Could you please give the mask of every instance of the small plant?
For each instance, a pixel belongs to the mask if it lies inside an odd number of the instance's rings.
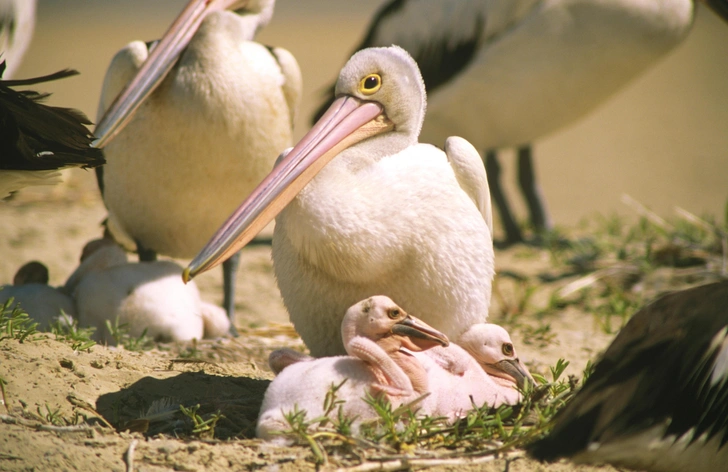
[[[224,417],[219,410],[215,413],[211,414],[209,418],[206,420],[201,416],[197,414],[201,404],[197,404],[189,408],[185,408],[184,405],[180,405],[180,411],[192,421],[193,425],[192,434],[201,438],[213,438],[217,422]]]
[[[61,426],[66,424],[60,411],[60,407],[52,410],[46,402],[45,407],[45,411],[44,413],[39,405],[37,408],[37,412],[39,417],[43,418],[46,422],[57,426]]]
[[[91,339],[96,327],[89,327],[83,328],[79,327],[78,320],[75,320],[63,312],[61,312],[61,317],[51,325],[51,332],[55,337],[56,340],[69,343],[74,351],[85,351],[90,352],[90,349],[97,343]]]
[[[0,308],[0,341],[7,339],[15,339],[22,343],[30,336],[37,334],[38,323],[33,320],[21,307],[19,303],[15,304],[14,300],[11,296]]]
[[[365,400],[376,413],[376,418],[362,423],[355,433],[351,427],[351,418],[345,421],[346,426],[342,427],[342,402],[336,399],[336,391],[341,385],[333,385],[324,402],[325,416],[308,420],[306,412],[296,408],[284,415],[290,428],[282,433],[311,448],[316,466],[326,465],[332,457],[349,465],[366,463],[374,469],[383,458],[405,457],[409,460],[425,461],[429,459],[479,457],[501,453],[523,445],[544,434],[550,428],[552,418],[576,392],[577,380],[573,377],[561,379],[569,362],[560,360],[551,369],[551,382],[538,375],[534,375],[537,385],[525,392],[522,403],[518,405],[502,405],[497,408],[476,406],[464,416],[452,423],[441,417],[430,417],[418,414],[416,407],[423,397],[394,409],[385,396],[366,396]],[[585,377],[592,368],[588,364]],[[338,417],[332,414],[338,409]]]
[[[127,323],[119,324],[118,316],[112,325],[111,320],[106,320],[106,328],[117,346],[122,346],[129,351],[141,351],[151,349],[154,345],[154,341],[146,335],[148,329],[144,329],[140,336],[136,337],[130,335],[129,331],[129,327]]]

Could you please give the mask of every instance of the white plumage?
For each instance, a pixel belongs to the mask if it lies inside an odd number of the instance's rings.
[[[130,336],[139,337],[145,330],[149,337],[158,341],[184,341],[206,337],[224,336],[229,328],[229,321],[223,309],[201,300],[196,284],[184,284],[181,278],[182,267],[171,261],[128,263],[123,249],[109,240],[92,243],[97,246],[86,253],[80,265],[69,278],[65,287],[75,297],[79,324],[96,328],[95,339],[113,344],[105,322],[127,326]]]
[[[126,247],[137,248],[145,261],[150,253],[189,259],[206,243],[215,230],[270,170],[280,151],[291,144],[293,119],[301,96],[301,76],[296,61],[288,51],[280,48],[269,48],[253,41],[255,34],[272,18],[273,0],[248,2],[241,11],[212,11],[206,15],[179,60],[161,84],[138,109],[129,123],[105,148],[108,163],[104,168],[100,183],[109,213],[108,226],[113,236]],[[146,44],[136,40],[116,54],[107,72],[99,108],[99,117],[108,112],[113,100],[137,72],[150,53]],[[226,296],[227,308],[232,316],[233,302],[231,290]],[[105,120],[99,132],[104,135],[109,128]]]
[[[383,292],[407,310],[455,340],[469,325],[486,321],[494,269],[488,184],[476,149],[460,138],[448,138],[444,150],[416,142],[426,108],[424,87],[414,60],[399,47],[361,50],[343,67],[337,86],[338,99],[314,128],[282,159],[271,174],[243,204],[190,265],[187,275],[192,276],[217,264],[251,237],[278,212],[273,242],[274,271],[293,324],[314,356],[341,354],[344,350],[338,331],[344,311],[359,300]],[[373,73],[382,79],[375,91],[363,88]],[[301,171],[300,180],[285,176]]]
[[[696,1],[688,0],[391,0],[379,9],[357,49],[397,44],[408,51],[419,64],[428,91],[428,113],[421,135],[426,142],[440,143],[450,135],[462,136],[487,155],[487,169],[494,200],[504,224],[507,242],[521,241],[522,235],[499,183],[499,167],[495,152],[502,148],[519,148],[519,183],[526,198],[532,222],[537,230],[551,227],[551,223],[536,182],[531,156],[531,143],[582,118],[670,51],[686,37],[693,23]],[[728,18],[728,4],[723,0],[705,1],[724,18]]]
[[[3,76],[6,79],[13,78],[15,71],[19,68],[22,58],[31,42],[35,25],[36,0],[0,0],[0,61],[6,61],[7,67]]]
[[[348,355],[302,361],[289,365],[278,374],[266,391],[258,421],[256,435],[264,439],[274,439],[276,431],[283,431],[289,428],[284,415],[296,411],[305,411],[308,420],[324,415],[324,399],[333,386],[341,386],[337,391],[337,398],[345,401],[342,405],[342,414],[358,423],[376,417],[375,410],[364,401],[367,394],[374,395],[385,394],[394,407],[417,398],[422,392],[417,390],[416,381],[411,378],[412,372],[402,358],[411,356],[400,351],[401,347],[417,350],[448,343],[443,335],[406,313],[386,297],[376,296],[358,303],[348,309],[340,327]],[[398,362],[392,356],[400,357]]]
[[[76,313],[76,307],[73,299],[64,291],[48,285],[48,270],[46,266],[34,260],[22,266],[17,272],[11,285],[0,285],[0,306],[4,305],[12,297],[11,309],[19,304],[21,309],[29,315],[38,325],[37,330],[42,331],[48,331],[52,325],[59,321],[63,324],[71,322]]]

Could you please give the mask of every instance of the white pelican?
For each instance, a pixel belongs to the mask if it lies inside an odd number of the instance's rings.
[[[16,80],[0,80],[0,199],[26,186],[55,184],[61,181],[59,170],[71,166],[77,166],[85,168],[99,166],[104,163],[102,152],[91,147],[93,136],[84,125],[91,123],[81,112],[71,109],[45,105],[40,102],[49,95],[29,90],[17,91],[12,87],[33,85],[76,75],[77,71],[67,69],[47,76]],[[6,69],[5,62],[0,59],[0,79]]]
[[[343,384],[337,392],[337,398],[346,402],[341,405],[343,415],[359,422],[376,417],[376,413],[364,400],[366,394],[377,395],[384,393],[395,407],[420,396],[410,377],[412,373],[406,361],[398,363],[391,356],[397,356],[401,359],[412,356],[403,352],[401,348],[417,351],[448,344],[446,337],[419,320],[409,315],[386,297],[375,296],[355,304],[347,310],[340,327],[348,355],[324,358],[291,364],[274,379],[266,391],[261,408],[256,431],[257,436],[266,439],[274,439],[275,433],[290,428],[283,415],[296,409],[305,411],[309,420],[324,415],[324,401],[331,387]],[[414,369],[419,367],[415,360]]]
[[[415,61],[400,47],[366,49],[354,55],[342,70],[336,88],[338,98],[322,118],[285,157],[281,156],[274,170],[221,228],[185,271],[186,280],[218,264],[245,244],[277,214],[272,251],[275,275],[292,322],[314,357],[342,354],[344,349],[339,333],[342,316],[351,304],[382,292],[455,341],[470,325],[487,320],[494,266],[491,233],[491,213],[487,179],[477,151],[464,139],[452,137],[445,142],[445,151],[417,141],[426,106],[424,86]]]
[[[452,134],[462,136],[484,152],[490,188],[504,228],[506,244],[522,241],[523,237],[499,183],[500,168],[496,155],[497,149],[518,148],[518,181],[530,212],[530,220],[537,232],[552,226],[535,177],[531,146],[534,141],[574,122],[590,112],[680,43],[685,38],[693,23],[695,0],[391,0],[382,6],[373,19],[358,49],[396,44],[408,51],[419,64],[428,93],[428,112],[421,136],[426,142],[439,143]],[[728,3],[724,0],[706,0],[707,4],[724,18],[728,18]],[[319,112],[318,117],[327,108],[329,101]]]
[[[0,306],[4,305],[10,298],[14,299],[11,306],[19,305],[38,325],[38,330],[43,331],[49,330],[52,324],[59,320],[63,323],[70,322],[76,313],[76,307],[73,299],[62,291],[48,285],[49,276],[47,267],[38,261],[32,261],[22,266],[16,273],[12,285],[0,285]]]
[[[230,323],[223,308],[201,301],[197,285],[184,285],[180,277],[183,268],[171,261],[128,263],[123,249],[111,240],[94,240],[86,245],[80,265],[66,282],[65,290],[73,295],[76,301],[79,325],[96,327],[95,339],[105,342],[112,342],[106,326],[107,321],[127,325],[131,336],[140,337],[145,330],[148,336],[158,341],[182,341],[223,336],[229,329]]]
[[[728,280],[674,293],[663,297],[636,313],[621,331],[596,365],[594,371],[574,398],[554,419],[554,427],[550,434],[528,447],[530,454],[537,459],[551,461],[564,457],[580,462],[603,463],[634,469],[671,472],[704,472],[728,470]]]
[[[32,39],[35,23],[36,0],[0,0],[0,61],[6,60],[8,65],[5,74],[5,78],[12,78],[20,65],[22,57],[25,53]]]
[[[103,146],[108,162],[99,174],[99,184],[109,213],[108,228],[116,240],[128,247],[136,247],[142,261],[155,260],[158,253],[177,258],[191,258],[236,207],[268,173],[280,151],[291,144],[292,124],[302,88],[299,68],[293,56],[284,49],[267,47],[253,41],[256,34],[272,17],[274,0],[192,0],[156,47],[136,40],[116,54],[106,74],[99,107],[98,148]],[[234,280],[237,264],[237,257],[224,265],[225,307],[232,319],[234,315]],[[123,89],[125,94],[111,103]]]

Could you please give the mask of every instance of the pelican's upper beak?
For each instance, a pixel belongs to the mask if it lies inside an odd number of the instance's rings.
[[[195,276],[216,266],[230,257],[245,245],[273,219],[328,162],[341,151],[369,137],[392,129],[393,125],[385,115],[383,107],[375,102],[362,101],[346,94],[335,100],[323,116],[286,156],[281,159],[270,173],[246,199],[216,233],[184,271],[183,280],[188,281]]]
[[[500,384],[509,385],[515,384],[520,390],[525,390],[527,385],[531,386],[535,385],[533,378],[528,370],[520,360],[516,359],[505,359],[493,364],[483,364],[484,370]]]
[[[110,142],[124,127],[130,120],[136,110],[164,79],[192,38],[208,13],[228,9],[238,9],[245,6],[250,0],[191,0],[176,19],[165,34],[151,51],[149,56],[132,80],[115,100],[100,120],[95,129],[94,133],[97,138],[92,147],[102,148]]]
[[[439,346],[447,347],[450,344],[448,338],[442,333],[415,317],[409,315],[401,321],[395,324],[391,329],[392,334],[403,336],[403,346],[413,351],[420,351]]]

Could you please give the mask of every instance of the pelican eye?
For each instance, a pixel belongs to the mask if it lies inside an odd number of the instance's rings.
[[[401,310],[394,308],[396,309],[393,309],[389,310],[388,315],[391,319],[395,319],[399,317],[401,312],[399,311]]]
[[[502,351],[504,355],[508,356],[512,356],[514,352],[513,344],[509,343],[504,343],[502,347]]]
[[[359,87],[359,91],[365,95],[369,95],[373,94],[379,90],[382,84],[382,80],[379,74],[374,73],[366,76],[360,81]]]

